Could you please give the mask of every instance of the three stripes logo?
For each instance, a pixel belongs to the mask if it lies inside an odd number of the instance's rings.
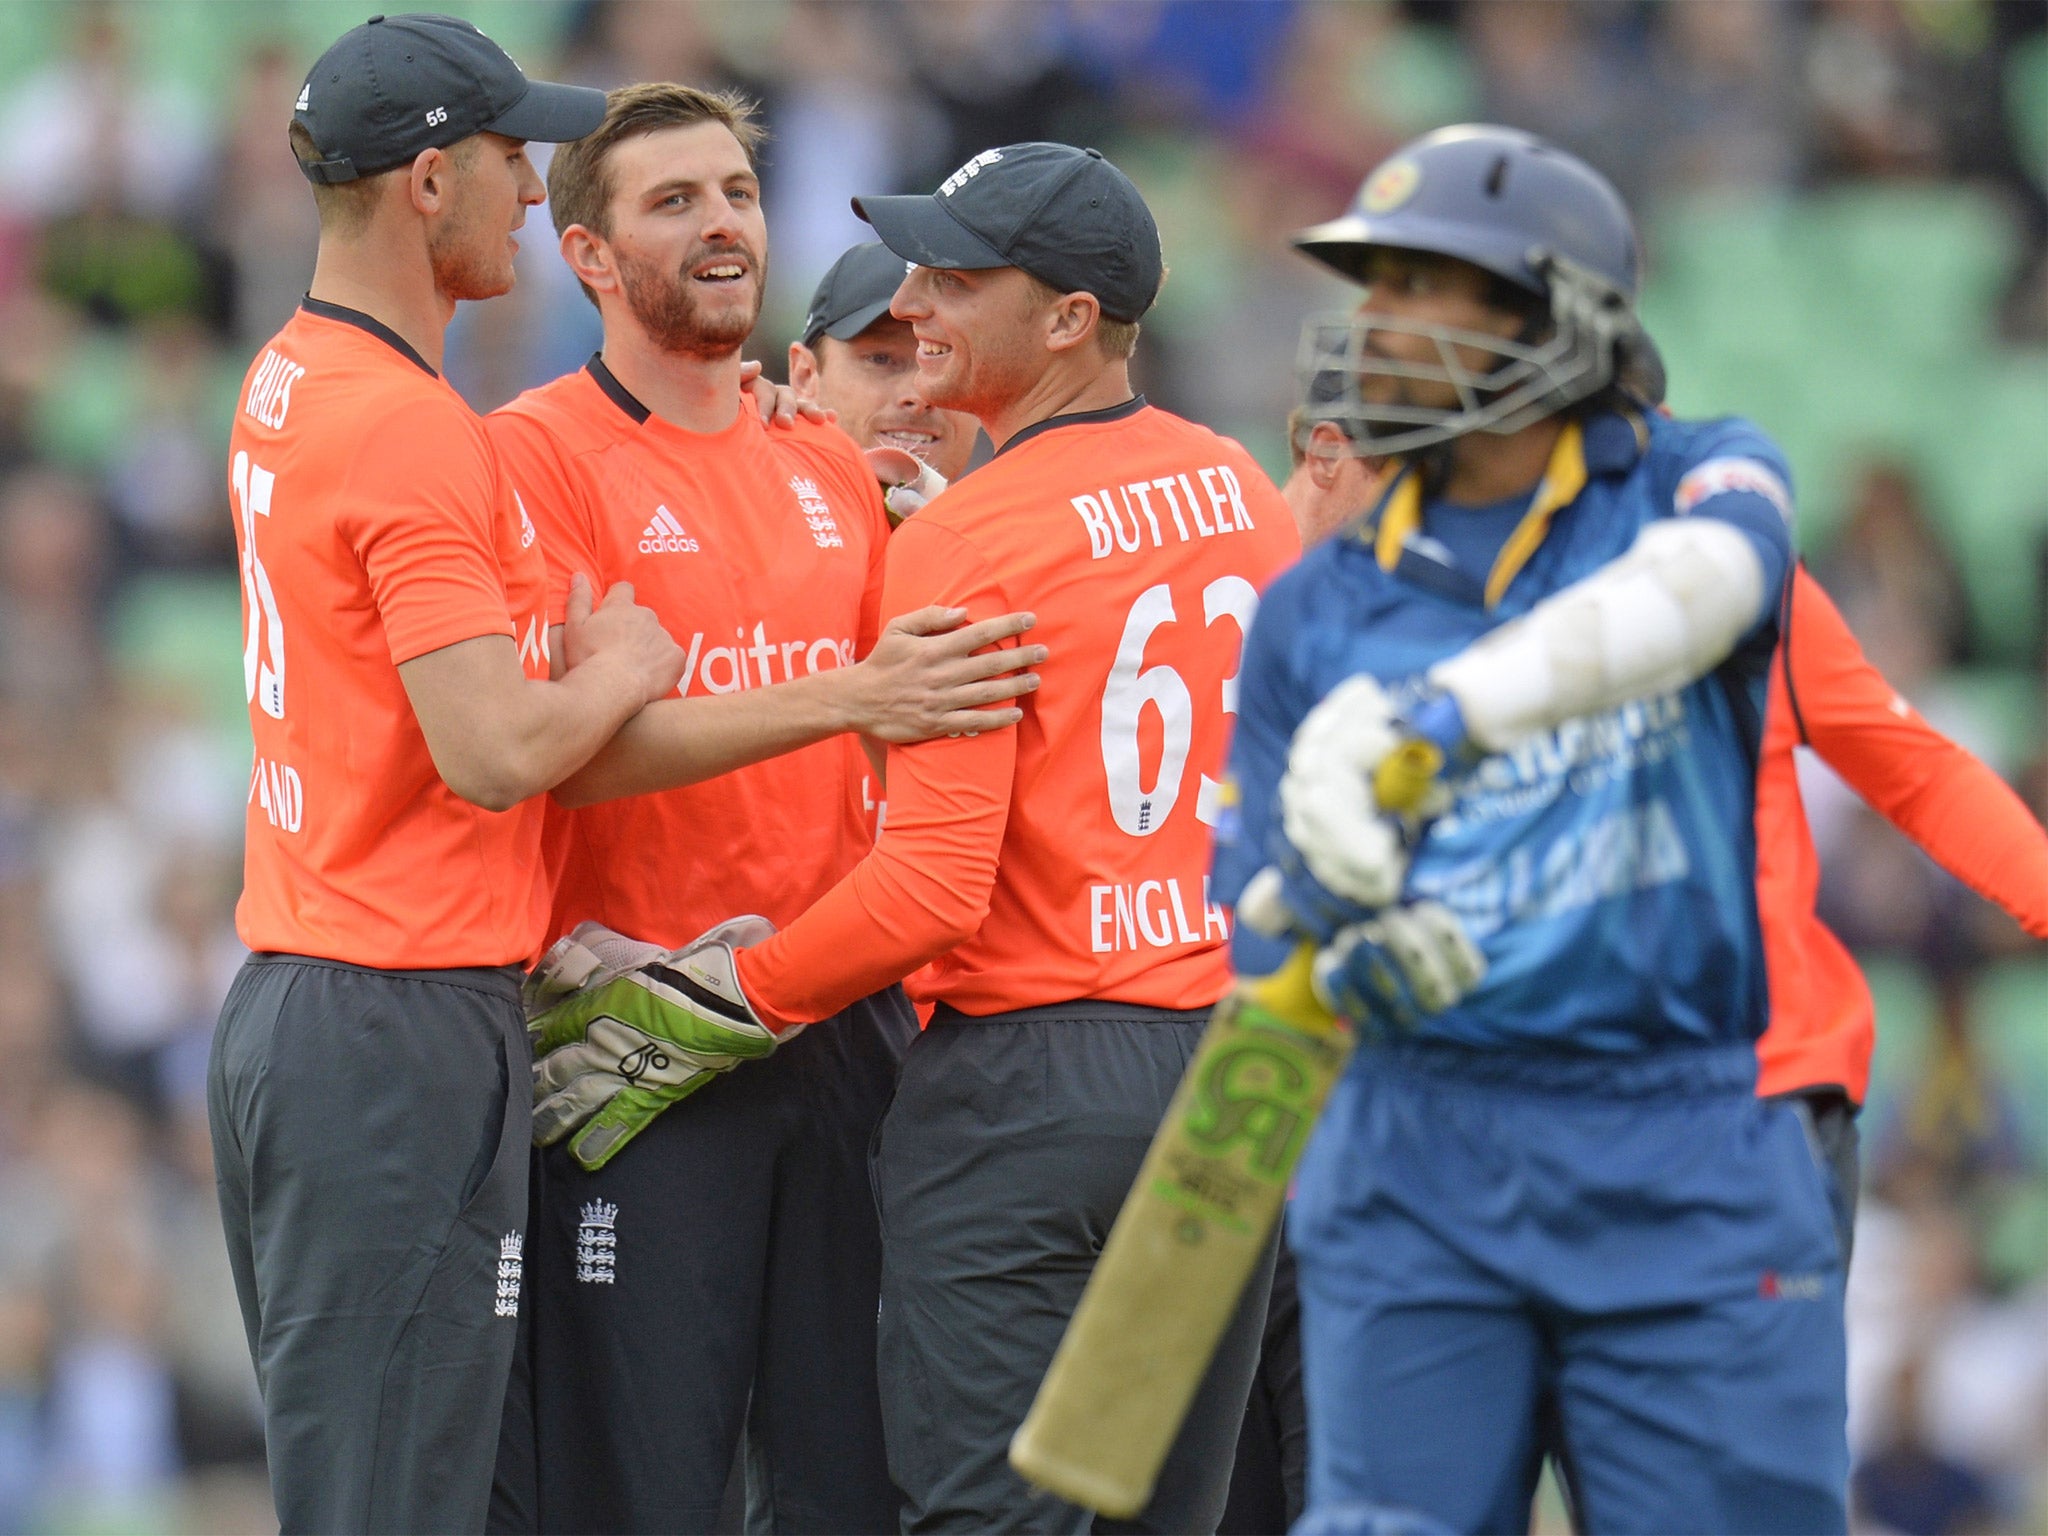
[[[699,551],[700,545],[683,527],[673,513],[664,505],[658,505],[653,517],[643,531],[638,546],[639,551],[644,554],[673,553],[693,553]]]

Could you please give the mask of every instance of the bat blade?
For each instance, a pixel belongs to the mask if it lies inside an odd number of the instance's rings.
[[[1169,1107],[1033,1405],[1009,1447],[1012,1467],[1034,1485],[1118,1519],[1137,1515],[1149,1501],[1159,1471],[1278,1218],[1301,1149],[1351,1051],[1351,1032],[1318,1003],[1308,980],[1313,951],[1304,945],[1276,975],[1244,983],[1220,1004]]]

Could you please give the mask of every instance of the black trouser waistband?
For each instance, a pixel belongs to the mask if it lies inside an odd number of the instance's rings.
[[[367,977],[466,987],[502,995],[516,1002],[519,998],[526,972],[515,963],[501,966],[408,970],[364,966],[335,959],[282,952],[256,952],[249,955],[245,963],[252,965],[282,964],[326,968]]]
[[[1205,1023],[1212,1012],[1211,1008],[1174,1009],[1110,1000],[1081,999],[1003,1011],[988,1015],[968,1015],[943,1002],[937,1005],[929,1027],[1047,1022],[1125,1022],[1171,1024]]]

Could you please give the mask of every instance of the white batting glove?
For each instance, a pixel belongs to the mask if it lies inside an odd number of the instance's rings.
[[[1408,865],[1406,827],[1380,803],[1373,784],[1385,764],[1414,737],[1396,715],[1380,683],[1362,674],[1340,684],[1306,715],[1294,735],[1279,792],[1284,835],[1317,881],[1336,897],[1373,909],[1391,905],[1399,896]],[[1412,813],[1426,817],[1441,809],[1442,796],[1437,792]]]

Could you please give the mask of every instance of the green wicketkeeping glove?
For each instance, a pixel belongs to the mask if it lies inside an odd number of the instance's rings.
[[[575,1132],[569,1151],[585,1169],[599,1169],[663,1110],[742,1062],[772,1053],[779,1039],[755,1014],[737,983],[733,951],[769,938],[775,930],[765,919],[749,916],[723,922],[681,949],[667,952],[586,921],[551,951],[528,984],[529,1033],[535,1055],[533,1143],[548,1147]]]

